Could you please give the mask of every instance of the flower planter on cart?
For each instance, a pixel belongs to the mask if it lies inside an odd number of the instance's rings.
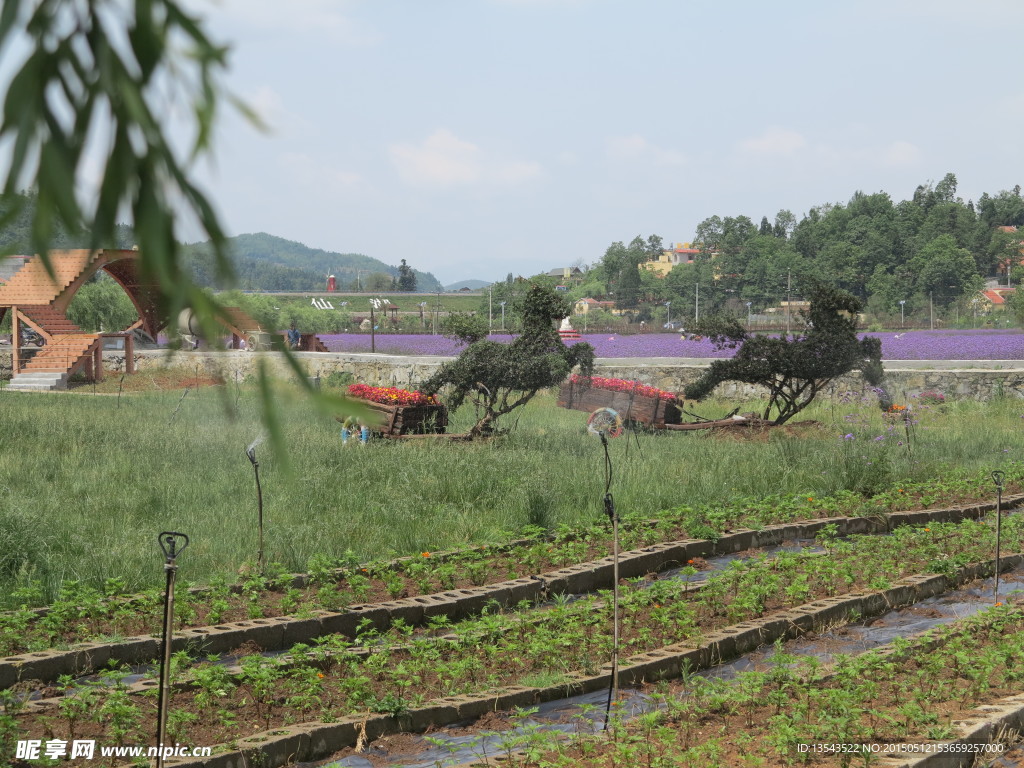
[[[643,424],[655,428],[664,428],[680,424],[682,420],[682,414],[676,401],[640,394],[634,391],[615,391],[594,386],[586,386],[577,381],[570,380],[563,383],[558,393],[557,406],[587,412],[592,412],[600,408],[610,408],[616,411],[624,421]]]
[[[377,415],[377,424],[371,428],[373,432],[388,438],[417,434],[445,434],[448,423],[448,408],[442,404],[411,405],[385,404],[354,398],[355,402]]]

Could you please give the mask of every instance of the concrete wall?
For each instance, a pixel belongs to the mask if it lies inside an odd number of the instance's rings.
[[[895,400],[903,400],[929,390],[956,397],[986,400],[1001,395],[1024,398],[1024,361],[893,361],[886,364],[885,387]],[[297,357],[310,376],[342,372],[363,383],[414,388],[438,368],[448,358],[345,353],[297,353]],[[137,366],[141,372],[169,366],[221,375],[230,382],[256,374],[258,359],[264,359],[272,372],[284,376],[289,375],[281,355],[273,353],[261,355],[243,351],[206,352],[179,352],[170,357],[166,351],[143,351],[137,353]],[[595,375],[636,380],[670,391],[678,391],[699,376],[709,361],[694,359],[656,358],[598,359]],[[723,396],[747,396],[755,393],[757,389],[746,385],[722,384],[717,393]],[[839,381],[834,389],[838,391],[860,391],[865,387],[857,375]],[[104,363],[110,371],[123,370],[123,354],[107,350]],[[0,378],[10,378],[10,352],[0,349]]]

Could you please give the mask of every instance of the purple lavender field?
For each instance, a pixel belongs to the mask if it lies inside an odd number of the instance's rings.
[[[898,334],[890,332],[864,334],[882,339],[883,360],[1024,360],[1024,331],[966,330],[944,330],[940,331],[910,331]],[[598,357],[613,358],[652,357],[703,358],[730,357],[732,350],[719,351],[708,341],[681,340],[679,334],[645,334],[628,336],[601,334],[587,334],[582,338],[595,347]],[[377,334],[376,351],[384,354],[454,356],[464,345],[442,336]],[[331,352],[370,352],[370,336],[361,334],[335,334],[320,337]],[[493,335],[492,340],[509,341],[513,337],[506,335]]]

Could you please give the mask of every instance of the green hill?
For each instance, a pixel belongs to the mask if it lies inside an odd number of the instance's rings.
[[[340,289],[349,288],[358,278],[364,285],[367,278],[375,272],[397,277],[397,266],[388,265],[377,259],[361,254],[330,252],[264,233],[237,235],[229,239],[238,278],[238,287],[248,290],[318,290],[324,288],[327,274],[335,274]],[[207,242],[186,246],[194,270],[201,283],[214,286],[212,265]],[[443,288],[432,274],[415,270],[418,290],[430,292]]]
[[[344,254],[326,251],[263,233],[241,235],[229,239],[235,269],[238,279],[234,285],[218,285],[208,242],[183,245],[185,257],[199,284],[219,289],[236,287],[246,290],[285,291],[317,291],[326,288],[326,275],[335,274],[339,289],[348,289],[358,278],[363,286],[374,273],[397,277],[397,267],[362,254]],[[0,220],[8,219],[0,230],[0,253],[26,253],[30,251],[31,223],[35,207],[35,193],[27,192],[0,196]],[[83,248],[89,246],[89,233],[80,229],[70,229],[57,222],[57,231],[52,246],[56,248]],[[106,247],[131,248],[135,241],[132,228],[119,224],[115,242],[100,244]],[[415,270],[418,291],[431,292],[444,289],[432,274]],[[9,216],[15,206],[20,208],[17,215]]]
[[[464,288],[474,291],[485,289],[492,284],[492,282],[481,280],[472,279],[468,280],[465,280],[445,286],[446,290],[451,291],[458,291]]]

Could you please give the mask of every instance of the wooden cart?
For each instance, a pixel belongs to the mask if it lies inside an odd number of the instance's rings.
[[[373,432],[386,438],[396,438],[411,435],[434,434],[445,434],[448,424],[448,408],[442,404],[412,405],[392,405],[354,398],[353,400],[372,412],[378,417],[376,426],[372,427]],[[339,416],[337,421],[344,421]]]
[[[617,412],[625,422],[637,423],[660,429],[671,428],[682,423],[682,414],[678,405],[675,401],[628,392],[615,391],[582,385],[578,382],[566,381],[560,388],[557,401],[559,407],[589,412],[602,408],[611,408]]]
[[[611,408],[621,416],[624,422],[645,425],[659,429],[686,431],[713,429],[764,429],[774,426],[772,422],[768,421],[753,413],[739,415],[735,414],[723,419],[688,422],[682,422],[681,402],[632,393],[582,386],[578,383],[567,381],[560,387],[557,406],[591,413],[600,408]]]

